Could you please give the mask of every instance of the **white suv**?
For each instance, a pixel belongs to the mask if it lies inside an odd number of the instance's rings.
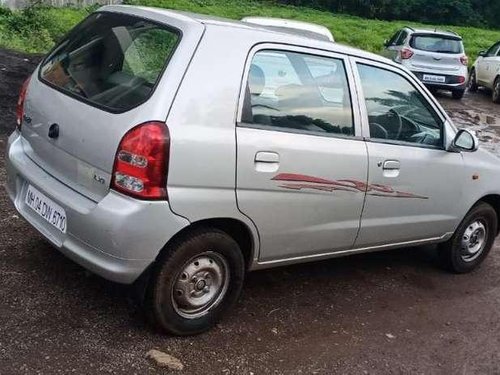
[[[462,38],[453,32],[436,30],[414,29],[410,27],[405,27],[399,31],[389,40],[385,42],[385,48],[383,54],[394,61],[403,65],[413,72],[422,82],[432,90],[441,89],[451,91],[454,99],[461,99],[465,91],[468,73],[468,58],[465,53]]]
[[[500,41],[486,51],[480,52],[478,58],[475,62],[471,72],[468,86],[470,91],[473,92],[477,91],[479,86],[482,86],[492,90],[492,99],[494,103],[500,103]]]
[[[9,138],[7,150],[7,190],[18,212],[64,254],[97,274],[114,281],[145,286],[144,303],[148,317],[161,328],[173,334],[194,334],[210,328],[237,300],[247,271],[315,260],[423,244],[440,244],[440,254],[445,265],[455,272],[470,272],[485,259],[498,233],[500,206],[500,166],[496,157],[478,148],[477,139],[465,130],[458,131],[437,101],[407,69],[379,56],[331,42],[331,35],[298,30],[259,25],[166,10],[124,6],[106,6],[86,19],[46,56],[22,90],[17,106],[17,128]]]

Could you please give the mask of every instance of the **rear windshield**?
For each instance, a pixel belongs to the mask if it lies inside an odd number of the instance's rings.
[[[412,37],[410,44],[412,48],[425,51],[431,52],[442,53],[457,54],[461,54],[463,51],[462,41],[459,39],[433,35],[417,35]]]
[[[95,105],[114,112],[123,112],[143,103],[151,94],[163,70],[178,44],[180,36],[179,32],[170,28],[132,16],[110,13],[94,13],[75,28],[68,36],[44,61],[41,68],[40,77],[51,85],[71,95]]]

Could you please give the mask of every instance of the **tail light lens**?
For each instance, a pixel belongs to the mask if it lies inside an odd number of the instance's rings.
[[[24,82],[22,85],[18,99],[17,103],[16,112],[16,126],[18,130],[21,130],[21,128],[24,112],[24,105],[26,97],[27,90],[31,77],[28,77]]]
[[[460,57],[460,61],[463,65],[468,66],[469,60],[468,56],[466,55]]]
[[[461,83],[459,84],[465,83],[466,79],[464,76],[459,76],[458,79],[458,83]]]
[[[411,50],[407,48],[403,48],[400,52],[400,55],[401,59],[406,60],[411,58],[414,54],[415,53]]]
[[[168,165],[170,142],[168,129],[165,123],[161,122],[148,122],[137,126],[127,132],[121,141],[117,151],[114,163],[111,186],[114,189],[127,195],[142,199],[155,200],[167,199],[166,183],[168,171]]]

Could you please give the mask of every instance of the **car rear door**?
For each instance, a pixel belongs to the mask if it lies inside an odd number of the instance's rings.
[[[384,56],[394,61],[397,60],[401,50],[403,47],[405,41],[408,36],[408,32],[405,30],[400,30],[388,41],[384,52]]]
[[[242,90],[241,115],[236,129],[237,145],[237,197],[239,209],[255,223],[260,237],[260,263],[272,263],[291,258],[305,258],[352,247],[357,234],[364,197],[364,188],[367,178],[367,158],[366,147],[360,136],[360,120],[350,67],[345,56],[303,48],[269,44],[263,44],[251,52]]]
[[[115,154],[119,143],[125,133],[133,127],[147,121],[165,121],[176,90],[205,28],[195,21],[139,9],[111,6],[90,16],[74,29],[44,60],[31,78],[24,107],[24,121],[21,128],[24,151],[31,159],[52,176],[94,201],[98,201],[108,192]]]
[[[464,181],[466,177],[461,153],[446,152],[444,145],[448,142],[447,135],[454,132],[448,123],[446,118],[431,97],[412,76],[397,68],[362,59],[354,59],[357,68],[358,90],[364,98],[362,106],[363,112],[364,128],[368,134],[367,143],[369,158],[369,178],[359,237],[356,242],[356,248],[376,247],[391,244],[403,244],[444,238],[452,233],[461,219],[460,205],[455,204],[462,199]]]

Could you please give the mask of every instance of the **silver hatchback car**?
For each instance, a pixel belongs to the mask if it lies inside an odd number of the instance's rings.
[[[394,61],[403,65],[413,72],[420,80],[432,90],[446,90],[451,92],[454,99],[461,99],[464,95],[468,79],[468,57],[465,53],[462,38],[454,32],[437,30],[415,29],[411,27],[405,27],[399,31],[389,40],[385,42],[384,55]]]
[[[17,128],[9,138],[7,150],[8,193],[19,213],[65,255],[104,278],[122,283],[144,285],[144,307],[151,320],[164,331],[180,335],[195,334],[210,328],[237,300],[247,271],[391,248],[439,243],[439,253],[445,265],[454,272],[470,272],[484,260],[497,236],[500,207],[500,165],[498,158],[479,148],[475,136],[464,130],[457,131],[444,110],[414,75],[400,65],[372,54],[337,44],[320,28],[307,27],[303,34],[299,24],[276,27],[269,21],[237,22],[205,16],[143,7],[105,6],[78,25],[44,59],[23,87],[18,103]]]

